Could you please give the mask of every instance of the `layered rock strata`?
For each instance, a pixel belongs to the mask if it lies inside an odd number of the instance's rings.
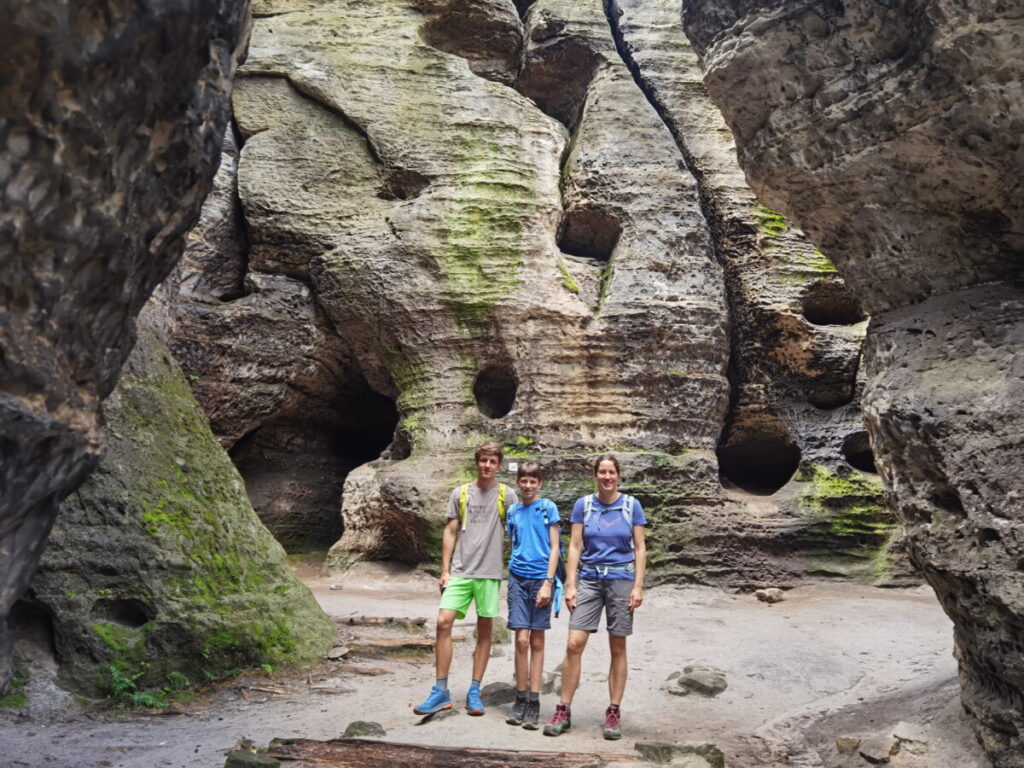
[[[202,683],[239,667],[308,661],[325,652],[336,639],[335,629],[304,585],[291,573],[281,547],[259,521],[247,499],[241,477],[212,434],[182,372],[159,337],[144,327],[114,391],[103,403],[107,437],[105,454],[96,472],[64,501],[39,568],[17,610],[16,629],[29,633],[35,620],[41,636],[49,636],[59,667],[59,680],[66,688],[91,696],[124,695],[122,681],[132,679],[134,689],[167,689]]]
[[[231,448],[263,520],[292,549],[325,544],[323,521],[338,509],[337,488],[314,478],[344,478],[345,535],[330,557],[337,566],[356,556],[432,562],[438,542],[438,499],[470,472],[472,445],[496,435],[517,455],[540,458],[559,470],[545,490],[565,506],[590,487],[586,456],[608,448],[624,453],[634,489],[655,514],[654,555],[660,576],[757,582],[811,572],[872,574],[890,526],[868,449],[861,445],[863,475],[850,467],[841,445],[863,434],[854,390],[863,316],[829,263],[778,215],[758,206],[735,165],[728,133],[701,86],[695,56],[682,41],[681,20],[667,5],[625,7],[556,2],[526,3],[517,16],[509,2],[437,1],[387,5],[283,3],[258,6],[253,49],[235,90],[235,116],[243,144],[237,167],[237,199],[227,192],[182,268],[191,282],[217,269],[205,259],[233,204],[247,233],[230,236],[224,271],[235,283],[180,294],[172,343],[223,444]],[[368,458],[388,446],[381,459],[366,465],[340,453],[337,444],[362,444]],[[235,348],[234,334],[275,334],[257,350]],[[333,452],[306,449],[318,427],[336,436]],[[673,119],[665,105],[686,101],[689,111]]]
[[[703,58],[707,86],[736,136],[739,159],[761,200],[796,219],[835,263],[872,320],[866,348],[864,410],[878,463],[908,532],[910,551],[954,621],[964,706],[975,716],[978,735],[999,768],[1024,766],[1024,679],[1019,645],[1024,614],[1023,544],[1019,534],[1023,421],[1020,407],[1024,296],[1020,292],[1024,221],[1020,180],[1024,171],[1019,136],[1024,120],[1024,69],[1016,41],[1024,31],[1020,6],[989,1],[967,5],[934,0],[919,4],[755,2],[725,4],[686,0],[684,10],[687,32]]]
[[[120,4],[33,2],[8,2],[0,35],[0,85],[4,106],[0,127],[0,310],[0,552],[0,624],[29,582],[62,499],[95,468],[99,452],[98,403],[111,391],[133,341],[133,319],[155,286],[164,278],[180,254],[185,233],[195,221],[217,163],[228,114],[230,80],[246,36],[246,3],[239,0],[188,4],[162,2]],[[11,640],[6,628],[0,625],[0,688],[11,675]]]

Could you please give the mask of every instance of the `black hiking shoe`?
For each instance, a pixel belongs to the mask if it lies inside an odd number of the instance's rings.
[[[528,700],[524,711],[522,727],[528,730],[538,730],[539,726],[539,716],[540,704],[539,700]]]

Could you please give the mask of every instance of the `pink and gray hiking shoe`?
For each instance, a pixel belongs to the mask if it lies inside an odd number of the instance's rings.
[[[615,705],[610,705],[606,711],[603,732],[604,739],[609,740],[617,740],[621,738],[620,721],[620,708]]]

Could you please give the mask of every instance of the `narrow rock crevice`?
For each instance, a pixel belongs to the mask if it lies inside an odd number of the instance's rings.
[[[647,81],[630,51],[620,26],[619,19],[622,13],[615,0],[603,0],[604,8],[616,49],[621,59],[631,74],[637,86],[665,125],[681,154],[687,170],[696,180],[701,211],[710,228],[713,253],[720,264],[724,265],[725,261],[721,248],[723,215],[718,209],[704,177],[677,123],[658,95],[657,90]]]
[[[284,77],[295,92],[335,116],[347,127],[365,141],[368,150],[374,162],[383,168],[389,168],[388,163],[383,159],[379,149],[366,129],[352,118],[337,104],[311,84],[296,80],[291,77]]]

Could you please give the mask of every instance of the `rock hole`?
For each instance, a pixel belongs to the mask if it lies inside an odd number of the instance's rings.
[[[45,607],[23,599],[15,602],[8,617],[8,621],[19,657],[23,657],[35,661],[56,660],[55,625],[52,615]]]
[[[430,178],[413,170],[392,168],[388,170],[382,179],[380,187],[377,193],[377,197],[387,200],[408,200],[418,197],[430,183]]]
[[[807,290],[802,299],[802,312],[808,322],[815,325],[851,325],[864,321],[867,316],[856,299],[843,282],[835,280],[814,282]]]
[[[567,210],[559,227],[558,240],[559,249],[564,253],[601,262],[608,262],[617,244],[623,228],[617,217],[602,209],[590,206]]]
[[[583,41],[556,35],[552,40],[543,42],[528,50],[515,85],[518,91],[535,102],[542,111],[565,125],[570,132],[575,128],[581,114],[589,86],[602,59]],[[547,33],[538,28],[530,32],[533,37],[544,37]]]
[[[421,38],[429,45],[437,49],[466,59],[472,72],[480,77],[512,86],[515,80],[523,41],[523,28],[518,9],[498,3],[461,3],[446,3],[447,7],[431,14],[420,30]]]
[[[478,373],[474,382],[473,391],[478,408],[482,414],[492,419],[502,418],[510,412],[513,408],[517,391],[517,384],[514,372],[510,367],[503,365],[489,365]]]
[[[949,487],[937,490],[931,495],[929,500],[937,507],[943,510],[959,516],[965,515],[965,511],[961,500],[958,494]]]
[[[820,410],[833,410],[853,402],[854,396],[854,382],[830,381],[828,386],[822,386],[823,382],[814,382],[817,386],[807,389],[806,396],[809,403]]]
[[[91,609],[91,620],[113,623],[132,629],[138,629],[156,617],[152,607],[137,599],[131,598],[101,598],[94,603]]]
[[[978,530],[977,539],[980,546],[986,546],[991,543],[1001,541],[1001,536],[997,530],[989,528],[982,528]]]
[[[842,452],[845,459],[851,466],[863,472],[877,474],[877,469],[873,452],[871,448],[867,431],[860,431],[847,436],[842,443]]]
[[[717,450],[720,478],[725,486],[731,485],[753,494],[762,495],[772,495],[788,483],[796,471],[801,459],[800,450],[781,421],[772,417],[757,417],[745,423],[734,424],[728,435]]]
[[[513,0],[520,18],[524,18],[529,10],[537,0]]]
[[[288,552],[305,552],[327,548],[340,539],[344,529],[340,508],[345,478],[353,469],[379,457],[392,441],[399,419],[394,399],[375,392],[358,372],[352,377],[329,386],[323,381],[308,383],[306,395],[242,438],[232,447],[230,454],[245,482],[247,494],[260,519]]]

